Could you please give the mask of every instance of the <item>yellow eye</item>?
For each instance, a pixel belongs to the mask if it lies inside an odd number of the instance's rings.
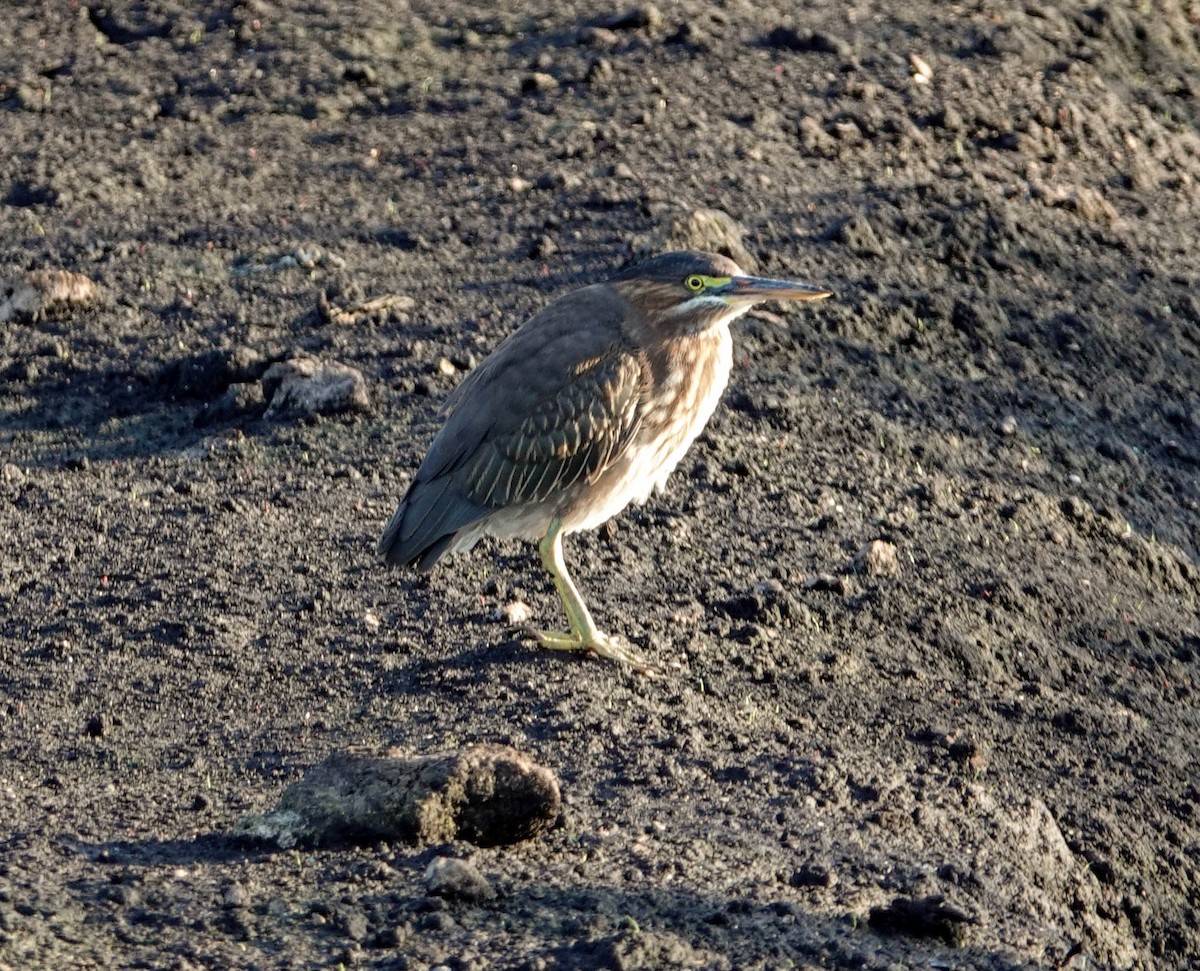
[[[685,279],[684,284],[687,289],[694,292],[699,292],[705,288],[705,281],[700,275],[691,275]]]

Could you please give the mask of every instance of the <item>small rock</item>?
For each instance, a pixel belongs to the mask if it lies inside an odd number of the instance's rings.
[[[820,887],[827,888],[836,885],[837,881],[836,873],[830,868],[822,864],[807,864],[794,870],[789,880],[789,884],[794,887]]]
[[[335,925],[349,941],[362,942],[368,935],[368,924],[364,914],[356,910],[348,909],[337,912],[335,916]]]
[[[237,909],[247,907],[250,902],[250,895],[244,886],[235,882],[227,888],[222,898],[222,906],[227,909]]]
[[[530,257],[536,259],[544,259],[553,255],[559,251],[559,247],[551,236],[543,234],[531,246],[529,252]]]
[[[855,568],[860,572],[873,576],[897,576],[901,571],[896,545],[879,539],[875,539],[863,546],[859,551],[854,562]]]
[[[369,398],[365,379],[359,370],[344,364],[307,357],[298,357],[271,366],[262,377],[264,395],[271,401],[266,413],[267,418],[290,417],[301,418],[324,414],[334,414],[352,411],[365,411],[369,409]]]
[[[1009,437],[1014,436],[1018,429],[1018,423],[1016,417],[1012,415],[1007,415],[1002,418],[998,424],[997,429],[1002,435]]]
[[[843,596],[849,596],[855,591],[855,585],[848,577],[822,572],[807,578],[804,583],[804,589],[833,592]]]
[[[424,876],[429,892],[438,896],[467,901],[480,901],[492,899],[495,895],[494,890],[484,875],[470,862],[456,858],[438,857],[433,860],[426,869]]]
[[[952,106],[946,105],[934,118],[934,123],[939,127],[948,131],[961,131],[964,126],[964,121],[960,113]]]
[[[615,31],[602,27],[587,27],[579,33],[579,42],[586,45],[611,50],[617,49],[621,42],[621,38]]]
[[[916,53],[910,53],[909,60],[912,79],[915,83],[922,84],[927,84],[932,80],[933,74],[933,69],[926,60]]]
[[[194,419],[194,426],[199,427],[207,425],[240,420],[253,417],[255,412],[264,405],[264,396],[262,386],[257,383],[234,383],[229,386],[221,396],[203,406]]]
[[[554,90],[558,87],[558,81],[551,75],[544,72],[534,72],[523,78],[521,85],[522,93],[544,93]]]
[[[532,609],[528,604],[522,601],[512,601],[497,609],[497,619],[503,619],[508,625],[519,626],[527,623],[532,616]]]

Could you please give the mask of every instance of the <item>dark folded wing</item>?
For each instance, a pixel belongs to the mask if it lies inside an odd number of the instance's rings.
[[[643,376],[641,361],[626,344],[620,322],[627,306],[605,288],[590,288],[552,305],[519,329],[464,381],[447,402],[448,416],[379,545],[390,561],[430,567],[452,543],[456,533],[505,508],[543,501],[607,468],[626,449],[639,421]]]

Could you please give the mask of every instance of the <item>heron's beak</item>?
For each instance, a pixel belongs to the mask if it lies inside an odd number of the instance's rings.
[[[742,277],[731,277],[722,294],[731,300],[741,303],[756,303],[771,300],[785,301],[816,300],[832,296],[832,291],[821,287],[804,283],[756,277]]]

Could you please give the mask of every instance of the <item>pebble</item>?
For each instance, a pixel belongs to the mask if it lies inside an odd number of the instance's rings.
[[[234,883],[227,889],[222,898],[222,905],[228,909],[244,908],[249,905],[250,899],[249,894],[244,886],[240,884]]]
[[[997,428],[1000,433],[1008,438],[1012,436],[1018,431],[1018,423],[1016,417],[1012,415],[1006,415],[999,422]]]
[[[533,72],[522,79],[521,90],[526,93],[543,93],[551,91],[558,87],[558,81],[551,75],[544,72]]]
[[[366,918],[363,914],[355,910],[348,910],[338,914],[337,924],[345,937],[354,942],[360,942],[366,939],[369,930]]]
[[[927,84],[932,80],[933,74],[933,69],[926,60],[916,53],[910,53],[909,59],[913,82],[920,84]]]
[[[503,619],[507,624],[518,626],[527,623],[532,617],[532,608],[526,603],[522,601],[512,601],[501,606],[496,612],[496,619]]]
[[[539,259],[544,259],[555,254],[559,251],[559,247],[551,236],[543,234],[530,246],[529,254],[532,258]]]
[[[860,571],[872,576],[895,576],[902,572],[895,544],[879,539],[875,539],[864,545],[859,551],[855,559],[855,567]]]
[[[590,46],[610,49],[615,49],[621,42],[620,36],[615,31],[599,26],[584,29],[579,36],[580,42]]]
[[[846,577],[823,572],[807,578],[803,585],[805,589],[833,592],[843,596],[850,596],[854,591],[854,584]]]
[[[964,126],[964,121],[960,113],[952,106],[946,106],[935,117],[934,122],[939,127],[948,131],[960,131]]]
[[[830,868],[822,864],[807,864],[795,870],[788,881],[792,887],[821,887],[828,888],[836,885],[838,881],[836,873]]]
[[[437,857],[429,865],[424,874],[427,887],[430,893],[446,898],[470,901],[478,901],[491,899],[496,895],[494,890],[484,875],[471,862],[451,857]]]

